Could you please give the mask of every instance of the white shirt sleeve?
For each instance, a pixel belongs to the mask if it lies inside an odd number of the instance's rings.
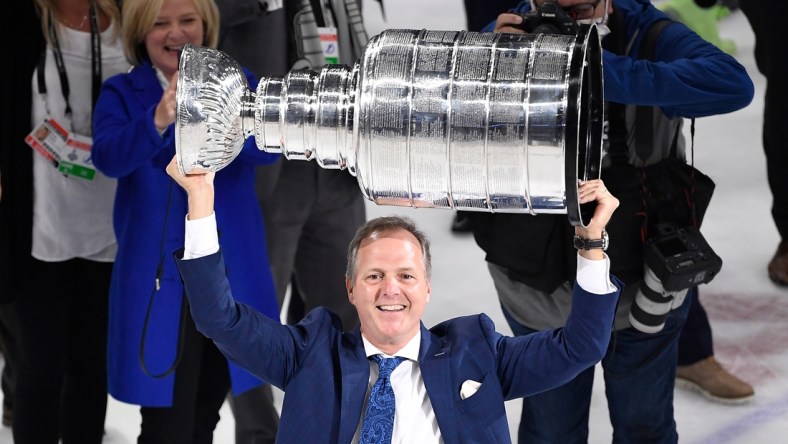
[[[577,258],[577,274],[576,278],[577,284],[586,291],[595,294],[608,294],[617,290],[610,280],[610,260],[606,253],[603,260],[590,260],[585,258],[578,253]]]
[[[183,259],[185,260],[198,258],[215,253],[219,250],[218,235],[215,214],[215,212],[208,216],[194,220],[189,220],[187,214],[185,224],[184,254]]]

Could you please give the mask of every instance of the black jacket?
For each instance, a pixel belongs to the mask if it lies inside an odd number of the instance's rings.
[[[31,279],[30,272],[32,237],[33,195],[33,151],[23,140],[31,130],[32,91],[31,87],[32,77],[36,64],[45,48],[45,43],[34,2],[21,2],[20,10],[21,16],[13,18],[24,35],[17,35],[14,43],[7,45],[3,79],[0,86],[2,90],[0,122],[0,167],[2,190],[0,201],[0,303],[12,301],[20,284]]]

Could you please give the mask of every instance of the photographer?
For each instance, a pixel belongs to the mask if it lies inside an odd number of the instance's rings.
[[[665,271],[659,262],[646,264],[645,249],[678,245],[676,253],[711,259],[693,262],[707,282],[720,269],[712,250],[699,249],[705,246],[697,229],[714,187],[712,181],[685,164],[685,143],[682,133],[683,119],[731,112],[746,106],[753,97],[753,85],[742,65],[679,23],[673,22],[647,0],[537,0],[522,2],[513,12],[501,14],[485,31],[508,32],[572,32],[570,24],[596,24],[603,37],[607,143],[602,175],[607,186],[622,201],[619,209],[606,228],[610,238],[611,271],[627,283],[618,307],[613,336],[603,363],[606,393],[615,442],[676,442],[678,438],[673,413],[673,393],[677,360],[677,341],[698,288],[690,285],[673,292],[666,292],[660,281],[682,282]],[[505,317],[516,334],[522,335],[563,325],[571,306],[570,293],[576,270],[573,258],[575,247],[565,235],[572,229],[565,216],[474,213],[470,216],[476,242],[483,248]],[[562,387],[524,399],[518,442],[550,442],[573,443],[588,442],[588,423],[594,368],[590,368]],[[655,304],[645,301],[649,295],[658,299]],[[681,175],[692,177],[687,184]],[[640,323],[635,329],[629,319]],[[649,281],[642,279],[649,270]]]

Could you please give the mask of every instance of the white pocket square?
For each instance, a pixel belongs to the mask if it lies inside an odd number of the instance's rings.
[[[481,383],[473,380],[467,380],[463,382],[461,387],[460,394],[462,400],[469,398],[477,392],[481,385]]]

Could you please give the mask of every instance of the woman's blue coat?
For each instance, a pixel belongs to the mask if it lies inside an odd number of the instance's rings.
[[[147,62],[105,81],[95,108],[93,162],[102,173],[118,179],[114,211],[114,227],[119,247],[111,281],[108,348],[109,393],[122,402],[151,407],[171,406],[174,374],[160,378],[148,376],[142,368],[139,345],[147,322],[144,362],[150,374],[164,373],[176,361],[183,288],[171,253],[184,244],[184,221],[187,209],[186,193],[167,175],[165,168],[175,154],[174,124],[161,136],[154,127],[153,114],[163,92],[151,63]],[[215,183],[217,224],[230,280],[234,289],[247,298],[244,302],[272,318],[279,319],[278,306],[271,276],[265,242],[263,219],[254,188],[255,166],[272,162],[278,157],[258,150],[253,138],[249,138],[239,156],[216,174]],[[229,363],[233,392],[240,393],[262,383],[240,367]],[[160,289],[155,291],[157,271],[160,260],[162,264]],[[250,86],[255,89],[257,81],[245,70]]]

